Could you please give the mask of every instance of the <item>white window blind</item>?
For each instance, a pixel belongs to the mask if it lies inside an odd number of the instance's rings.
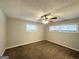
[[[37,31],[37,25],[33,24],[26,24],[26,28],[27,32],[33,32]]]
[[[72,32],[76,32],[78,29],[76,24],[63,24],[65,25],[60,25],[56,26],[58,25],[54,26],[49,26],[49,31],[62,31],[60,32],[65,31]]]

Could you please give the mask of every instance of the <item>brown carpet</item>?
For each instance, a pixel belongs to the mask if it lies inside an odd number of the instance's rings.
[[[7,54],[10,58],[11,59],[79,59],[79,52],[77,52],[73,50],[60,46],[56,44],[52,43],[48,41],[41,41],[39,42],[38,42],[26,45],[14,48],[6,50],[5,55],[4,53],[5,57]]]

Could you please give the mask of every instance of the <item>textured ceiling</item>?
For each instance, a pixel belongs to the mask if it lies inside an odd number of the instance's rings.
[[[79,0],[0,0],[0,8],[4,11],[7,16],[12,17],[22,18],[27,20],[28,18],[28,20],[37,21],[38,18],[39,20],[40,16],[42,16],[43,14],[50,13],[48,12],[52,13],[53,16],[57,16],[62,18],[63,19],[68,19],[72,18],[79,17]]]

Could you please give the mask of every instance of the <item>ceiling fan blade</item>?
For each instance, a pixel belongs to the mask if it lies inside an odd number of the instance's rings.
[[[57,17],[52,17],[54,18],[49,18],[52,19],[57,19]]]

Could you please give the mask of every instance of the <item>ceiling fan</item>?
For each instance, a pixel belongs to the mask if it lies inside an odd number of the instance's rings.
[[[54,21],[52,20],[58,19],[58,17],[54,17],[50,14],[52,13],[47,13],[49,14],[46,14],[40,17],[42,18],[38,19],[43,22],[42,23],[46,24],[52,22]]]

